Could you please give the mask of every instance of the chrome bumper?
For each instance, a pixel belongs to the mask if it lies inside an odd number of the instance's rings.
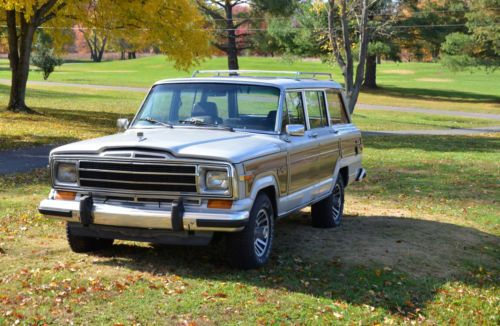
[[[367,174],[365,169],[364,168],[360,168],[358,171],[357,175],[355,180],[357,181],[361,181],[365,178]]]
[[[121,206],[102,203],[93,203],[91,209],[92,225],[101,225],[127,227],[151,229],[160,229],[173,230],[172,219],[172,210],[169,208],[158,208],[131,206]],[[190,206],[186,206],[181,218],[183,230],[188,231],[214,231],[233,232],[243,230],[249,217],[249,211],[243,211],[237,212],[233,211],[223,212],[217,211],[211,212],[190,210]],[[70,201],[46,199],[41,202],[39,206],[39,212],[49,218],[55,218],[72,222],[82,222],[79,201]]]

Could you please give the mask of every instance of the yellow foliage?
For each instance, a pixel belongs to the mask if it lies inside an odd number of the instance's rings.
[[[60,45],[67,41],[70,36],[68,32],[77,25],[88,36],[94,32],[101,37],[114,38],[122,38],[135,46],[140,47],[155,45],[165,54],[174,61],[177,68],[186,69],[203,58],[210,56],[213,52],[210,43],[211,36],[205,28],[206,22],[194,3],[189,0],[145,0],[141,1],[127,0],[87,0],[83,1],[57,0],[51,11],[56,16],[42,25],[52,35],[56,45]],[[41,6],[53,0],[0,0],[0,10],[14,10],[28,20],[33,17]]]

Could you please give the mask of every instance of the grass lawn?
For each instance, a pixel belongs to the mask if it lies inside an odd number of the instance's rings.
[[[497,85],[500,78],[500,72],[486,73],[482,71],[453,73],[434,63],[397,63],[385,62],[378,66],[378,82],[381,88],[375,91],[363,92],[360,97],[360,103],[431,108],[436,109],[491,113],[500,113],[500,90]],[[140,86],[147,87],[159,79],[190,76],[190,72],[176,71],[171,63],[162,56],[155,56],[123,61],[113,61],[98,63],[85,62],[75,63],[68,63],[58,68],[50,77],[50,81],[58,81],[62,82],[128,86]],[[240,69],[287,70],[333,72],[335,80],[342,82],[341,74],[338,69],[314,60],[307,60],[297,61],[291,64],[277,58],[240,57]],[[192,69],[227,69],[226,58],[218,57],[204,62]],[[0,63],[0,78],[6,79],[11,78],[7,60],[3,59]],[[42,80],[41,73],[34,71],[30,74],[30,80]]]
[[[30,115],[10,113],[5,110],[0,110],[0,150],[33,146],[44,144],[61,144],[73,141],[101,136],[116,132],[115,122],[118,117],[133,117],[145,94],[134,92],[100,90],[70,87],[34,86],[28,89],[29,105],[41,114],[37,115]],[[410,113],[398,114],[394,112],[357,110],[354,115],[354,121],[361,130],[401,130],[424,129],[467,128],[485,126],[500,125],[498,120],[475,119],[447,116],[416,114]],[[4,85],[0,85],[0,107],[7,105],[9,88]]]
[[[220,244],[204,248],[177,248],[154,249],[145,244],[119,242],[110,250],[89,255],[71,253],[65,241],[63,223],[41,218],[35,209],[38,202],[47,195],[49,189],[46,170],[0,178],[0,324],[24,323],[29,324],[203,324],[414,324],[475,324],[496,325],[500,324],[500,268],[499,190],[497,177],[500,166],[498,159],[499,139],[491,135],[470,137],[365,137],[365,166],[368,170],[368,180],[348,188],[345,224],[339,229],[322,230],[311,228],[307,210],[278,222],[274,252],[270,264],[263,269],[243,272],[230,269],[225,263]]]
[[[12,113],[5,110],[0,110],[0,150],[32,146],[44,144],[63,144],[73,141],[101,136],[117,132],[116,119],[122,117],[132,118],[143,98],[143,94],[132,92],[123,92],[67,88],[57,89],[53,87],[40,87],[36,88],[29,88],[28,92],[32,107],[41,114],[32,115]],[[8,97],[8,87],[0,84],[0,107],[7,105]]]

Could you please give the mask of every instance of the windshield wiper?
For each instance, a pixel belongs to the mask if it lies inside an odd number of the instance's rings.
[[[214,127],[218,129],[221,129],[233,132],[235,131],[233,127],[231,127],[219,124],[213,123],[208,123],[201,119],[193,117],[183,120],[179,120],[179,123],[185,124],[189,124],[197,126],[203,126]]]
[[[204,120],[199,118],[192,117],[184,120],[180,120],[177,122],[184,124],[198,125],[202,126],[203,125],[207,125],[207,124]]]
[[[146,121],[151,123],[158,124],[171,128],[173,128],[173,125],[171,124],[162,122],[158,120],[154,119],[150,117],[147,117],[139,119],[139,121]]]

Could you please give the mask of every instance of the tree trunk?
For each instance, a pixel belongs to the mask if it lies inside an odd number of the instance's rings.
[[[93,35],[89,38],[84,35],[84,37],[88,46],[89,47],[91,60],[94,62],[101,62],[103,57],[103,55],[107,41],[107,36],[103,37],[102,41],[100,42],[98,37],[94,30],[92,33]]]
[[[368,0],[361,0],[361,14],[358,20],[359,31],[358,35],[359,39],[358,43],[359,45],[358,64],[354,73],[354,59],[351,47],[352,41],[351,37],[352,33],[350,21],[351,14],[347,0],[340,1],[338,9],[335,0],[329,0],[328,23],[328,35],[332,48],[332,52],[344,76],[344,83],[346,104],[348,111],[352,114],[354,110],[364,78],[366,58],[368,51],[369,32],[368,27]],[[340,28],[341,36],[337,35],[338,27],[333,25],[338,19],[340,21],[341,29]],[[339,19],[335,18],[338,14]]]
[[[26,20],[25,11],[5,10],[5,16],[7,24],[8,38],[8,45],[9,47],[8,54],[11,72],[11,85],[9,103],[7,109],[14,112],[18,112],[35,113],[25,104],[26,88],[28,79],[30,59],[34,35],[36,30],[39,26],[55,17],[57,11],[61,9],[65,6],[64,2],[60,3],[56,6],[58,0],[48,0],[38,7],[35,7],[29,20]],[[16,22],[18,16],[19,23]]]
[[[102,40],[101,46],[99,50],[98,49],[98,54],[96,62],[101,62],[103,57],[104,52],[107,41],[107,37],[104,37]]]
[[[231,70],[239,70],[238,56],[236,31],[234,24],[232,12],[232,6],[226,6],[225,10],[226,14],[227,39],[227,47],[228,69]]]
[[[366,88],[373,89],[377,88],[376,79],[376,71],[377,59],[375,55],[368,55],[366,58],[366,65],[364,81],[363,86]]]
[[[13,11],[6,11],[8,30],[9,56],[11,72],[11,84],[9,104],[7,109],[11,111],[32,113],[33,112],[25,103],[26,88],[29,72],[30,57],[35,27],[34,21],[26,21],[24,15],[20,15],[20,35],[17,34],[16,21],[16,13]]]
[[[125,60],[125,51],[122,50],[120,53],[120,60]]]

